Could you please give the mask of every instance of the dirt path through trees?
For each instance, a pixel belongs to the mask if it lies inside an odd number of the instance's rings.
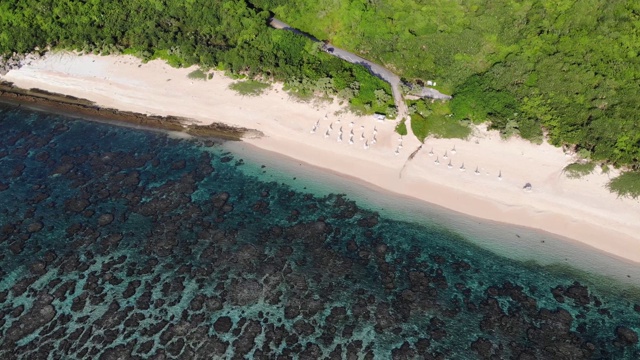
[[[391,86],[395,104],[398,111],[398,115],[397,119],[400,121],[408,117],[408,109],[404,101],[400,87],[401,81],[400,77],[382,66],[367,60],[355,54],[327,43],[326,43],[324,47],[327,53],[354,64],[358,64],[367,68],[372,74],[389,83]],[[276,29],[280,29],[294,31],[307,36],[314,41],[320,41],[312,36],[304,33],[275,18],[272,18],[269,24]]]

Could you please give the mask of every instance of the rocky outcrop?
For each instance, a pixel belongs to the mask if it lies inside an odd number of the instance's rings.
[[[22,54],[13,53],[10,57],[6,58],[0,57],[0,76],[6,75],[9,71],[18,69],[23,66],[31,63],[31,61],[40,58],[40,56],[38,53]]]
[[[104,120],[114,124],[120,124],[124,123],[142,127],[170,131],[183,132],[195,137],[206,138],[215,138],[229,140],[239,140],[243,138],[258,138],[263,136],[262,132],[256,130],[231,126],[223,123],[215,123],[207,125],[198,125],[191,119],[172,116],[157,116],[118,110],[110,108],[103,108],[88,100],[66,95],[54,93],[39,89],[24,89],[14,86],[12,83],[0,80],[0,98],[15,104],[35,105],[53,113],[73,114],[82,117]],[[22,60],[21,66],[29,64],[32,60],[36,59],[37,55],[29,55]],[[73,170],[70,168],[62,167],[56,170],[61,174]],[[6,190],[9,186],[0,182],[0,191]],[[0,70],[5,62],[0,58]],[[43,160],[47,155],[43,155]]]

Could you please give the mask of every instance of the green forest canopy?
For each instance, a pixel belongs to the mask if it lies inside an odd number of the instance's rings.
[[[449,106],[455,120],[489,121],[495,129],[515,128],[522,137],[540,142],[544,130],[552,143],[558,145],[572,145],[591,154],[592,159],[638,168],[640,152],[640,2],[635,0],[310,0],[252,0],[259,7],[274,12],[278,18],[319,38],[353,51],[393,69],[405,79],[437,80],[440,90],[455,95]]]
[[[267,28],[267,20],[273,13],[293,26],[387,66],[407,80],[436,80],[440,90],[455,96],[447,105],[452,120],[490,121],[493,128],[518,132],[524,138],[540,141],[544,132],[555,145],[573,145],[593,159],[638,169],[640,154],[640,37],[640,1],[629,0],[248,0],[154,0],[109,1],[104,0],[5,0],[0,3],[0,53],[25,52],[48,45],[90,51],[134,53],[146,59],[162,57],[175,66],[199,64],[254,76],[260,74],[286,82],[291,89],[302,93],[321,92],[340,95],[362,111],[394,113],[392,101],[382,103],[374,91],[381,89],[390,94],[388,85],[368,74],[363,68],[340,61],[319,50],[318,46],[302,36]]]
[[[382,91],[390,95],[391,90],[388,84],[370,74],[365,68],[342,61],[320,50],[318,45],[303,36],[287,31],[277,31],[268,26],[269,13],[255,8],[242,0],[130,0],[124,1],[98,0],[4,0],[0,4],[0,54],[9,55],[14,52],[23,53],[47,46],[106,54],[115,53],[134,54],[146,60],[161,58],[177,67],[198,64],[204,68],[217,68],[252,77],[259,76],[286,82],[287,88],[301,95],[316,94],[336,95],[352,104],[354,109],[367,113],[379,112],[391,115],[396,111],[390,96],[383,102],[375,94]]]

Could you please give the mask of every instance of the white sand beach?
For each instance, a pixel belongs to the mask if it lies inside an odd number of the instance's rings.
[[[520,139],[502,140],[497,132],[479,126],[468,140],[452,139],[428,139],[411,162],[406,160],[421,144],[413,137],[400,138],[394,131],[395,121],[378,122],[371,116],[362,117],[346,112],[344,107],[335,102],[312,104],[298,102],[276,85],[267,93],[258,97],[242,97],[227,87],[234,81],[217,72],[211,80],[192,80],[186,76],[196,68],[175,69],[158,60],[144,64],[132,56],[100,56],[53,53],[0,77],[22,88],[37,88],[90,100],[101,106],[149,114],[184,116],[202,124],[218,122],[260,130],[266,136],[246,139],[253,146],[288,156],[302,162],[354,178],[401,195],[408,196],[480,218],[539,229],[575,240],[625,260],[640,264],[640,201],[618,198],[606,190],[605,185],[613,174],[602,174],[598,169],[592,174],[580,179],[568,179],[561,170],[577,159],[550,145],[535,145]],[[532,184],[530,192],[523,189],[526,183]]]

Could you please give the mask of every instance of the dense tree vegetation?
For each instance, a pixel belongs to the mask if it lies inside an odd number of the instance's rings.
[[[578,163],[573,163],[566,166],[563,171],[568,178],[580,178],[587,175],[591,174],[595,169],[595,164],[592,162],[576,162]]]
[[[300,94],[321,93],[339,96],[352,103],[355,109],[370,113],[379,112],[391,115],[395,111],[388,84],[372,76],[363,67],[347,63],[320,51],[319,46],[303,36],[286,31],[277,31],[268,26],[269,13],[255,8],[242,0],[130,0],[124,1],[102,0],[2,0],[0,4],[0,54],[22,53],[49,46],[104,54],[117,53],[134,54],[146,60],[161,58],[177,67],[198,64],[204,68],[217,68],[252,77],[258,76],[285,82],[290,90]]]
[[[449,103],[453,121],[466,119],[476,122],[491,121],[491,125],[507,134],[516,133],[531,140],[540,141],[544,132],[555,145],[573,145],[588,152],[592,159],[638,168],[640,152],[640,3],[636,0],[403,0],[252,0],[258,7],[272,11],[281,19],[314,35],[392,68],[406,79],[436,80],[441,90],[453,94],[455,99]]]
[[[608,184],[608,188],[613,192],[623,197],[630,197],[636,199],[640,198],[640,172],[636,171],[631,172],[627,172],[615,178]]]
[[[340,96],[360,111],[395,114],[388,85],[370,75],[364,68],[345,63],[321,51],[318,44],[294,33],[269,29],[266,20],[273,14],[297,28],[352,51],[392,69],[408,81],[436,80],[440,91],[454,95],[452,101],[436,108],[423,101],[412,125],[421,137],[431,133],[465,134],[459,123],[487,121],[506,136],[516,134],[539,143],[545,134],[553,144],[571,146],[594,162],[604,162],[640,171],[640,5],[636,0],[164,0],[2,0],[0,4],[0,53],[25,52],[49,46],[105,53],[120,52],[131,53],[146,59],[163,58],[175,66],[198,64],[205,68],[214,67],[254,77],[261,76],[285,82],[288,89],[302,96],[320,93]]]

